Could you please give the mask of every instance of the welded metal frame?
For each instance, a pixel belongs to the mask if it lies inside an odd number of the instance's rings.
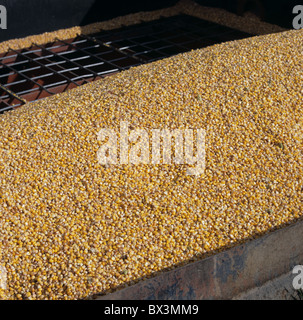
[[[150,62],[194,49],[205,47],[216,43],[248,37],[252,35],[211,22],[186,15],[179,15],[174,17],[164,18],[154,21],[146,22],[113,30],[103,31],[89,35],[80,35],[72,39],[66,40],[57,39],[51,43],[40,45],[33,43],[30,48],[19,50],[10,49],[8,53],[0,54],[0,113],[17,107],[28,101],[34,101],[104,77],[131,67]]]

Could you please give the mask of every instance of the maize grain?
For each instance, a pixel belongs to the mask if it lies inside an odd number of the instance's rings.
[[[225,43],[179,55],[128,70],[112,76],[24,106],[0,116],[0,188],[1,264],[7,269],[7,288],[5,294],[8,299],[75,299],[86,298],[99,292],[108,292],[122,285],[189,261],[220,251],[291,223],[302,217],[303,202],[302,135],[302,100],[303,61],[302,52],[303,31],[295,30]],[[206,130],[206,169],[202,176],[188,176],[184,165],[99,165],[96,155],[101,143],[97,138],[99,130],[106,127],[119,130],[120,121],[128,121],[135,128],[202,128]]]

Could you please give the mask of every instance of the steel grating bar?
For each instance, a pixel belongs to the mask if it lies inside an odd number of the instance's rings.
[[[6,65],[6,67],[10,69],[15,73],[20,76],[20,74],[22,78],[23,76],[28,82],[29,80],[29,83],[33,82],[36,86],[40,87],[41,90],[44,90],[43,86],[36,82],[35,80],[31,80],[30,78],[25,75],[21,75],[19,71],[18,71],[13,67],[10,65]],[[10,86],[10,83],[3,86],[7,87],[9,84]]]
[[[88,54],[88,56],[91,56],[101,61],[101,62],[109,64],[115,68],[111,71],[113,72],[120,71],[123,70],[118,66],[110,61],[100,58],[102,57],[97,56],[94,54],[88,52],[84,49],[80,48],[78,48],[75,46],[71,44],[68,44],[74,48],[76,49],[74,50],[80,51],[86,54]],[[66,43],[64,40],[62,40],[56,39],[61,42]]]
[[[0,56],[0,82],[5,89],[13,91],[0,94],[0,113],[23,104],[25,100],[32,101],[90,82],[138,65],[147,63],[187,51],[230,40],[235,40],[252,36],[252,35],[208,21],[182,14],[174,17],[163,17],[158,20],[146,22],[113,30],[105,30],[89,35],[79,35],[75,38],[64,40],[59,39],[44,45],[33,43],[31,47],[23,50],[12,50]]]
[[[89,77],[95,76],[94,75],[94,73],[88,69],[75,62],[72,63],[76,66],[73,68],[63,68],[62,66],[62,71],[58,71],[58,73],[68,72],[72,72],[76,78],[79,78],[86,82],[87,82],[87,79],[78,75],[75,73],[73,73],[74,70],[83,69],[90,73],[86,76]],[[35,44],[35,46],[37,46],[41,48],[41,50],[45,50],[46,52],[50,52],[51,55],[55,57],[62,57],[65,61],[66,62],[70,62],[70,60],[65,57],[61,55],[61,56],[54,52],[50,51],[50,50],[39,45]],[[75,81],[76,81],[74,77],[72,80]],[[56,65],[58,65],[57,63]]]
[[[29,61],[33,61],[37,63],[43,68],[44,68],[48,69],[51,73],[52,74],[59,75],[60,77],[60,74],[59,74],[55,71],[49,67],[43,64],[38,61],[31,58],[27,56],[21,52],[18,52],[13,49],[10,49],[15,52],[16,52],[16,53],[24,58],[29,59]],[[66,79],[65,80],[69,82],[69,81],[73,82],[73,81],[69,79],[69,78],[63,75],[61,75],[61,76]],[[22,74],[24,77],[23,71]]]

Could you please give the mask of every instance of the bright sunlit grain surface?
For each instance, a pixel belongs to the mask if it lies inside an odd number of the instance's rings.
[[[7,290],[2,290],[1,295],[9,299],[74,299],[85,298],[94,293],[103,292],[178,264],[218,251],[295,221],[302,215],[303,170],[302,165],[303,130],[302,103],[303,58],[302,51],[303,31],[290,31],[222,44],[182,54],[150,64],[137,67],[110,77],[25,106],[0,116],[0,188],[1,264],[7,269]],[[203,176],[190,176],[186,174],[186,165],[131,165],[103,166],[98,164],[96,155],[101,143],[97,138],[99,130],[106,127],[118,130],[121,121],[128,121],[132,127],[148,129],[159,128],[202,128],[206,130],[206,169]]]

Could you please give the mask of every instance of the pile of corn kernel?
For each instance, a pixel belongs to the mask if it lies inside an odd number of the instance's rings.
[[[81,299],[97,293],[108,292],[124,284],[154,275],[161,271],[224,249],[284,226],[301,218],[303,210],[303,170],[302,166],[303,126],[302,104],[303,58],[302,53],[303,31],[296,30],[225,43],[179,55],[128,70],[112,76],[24,106],[0,116],[0,262],[7,270],[7,288],[4,295],[8,299]],[[192,176],[186,174],[187,166],[174,164],[100,165],[96,156],[102,142],[97,139],[101,128],[110,128],[119,131],[120,121],[128,121],[132,127],[148,129],[179,128],[205,129],[206,165],[204,175]]]

